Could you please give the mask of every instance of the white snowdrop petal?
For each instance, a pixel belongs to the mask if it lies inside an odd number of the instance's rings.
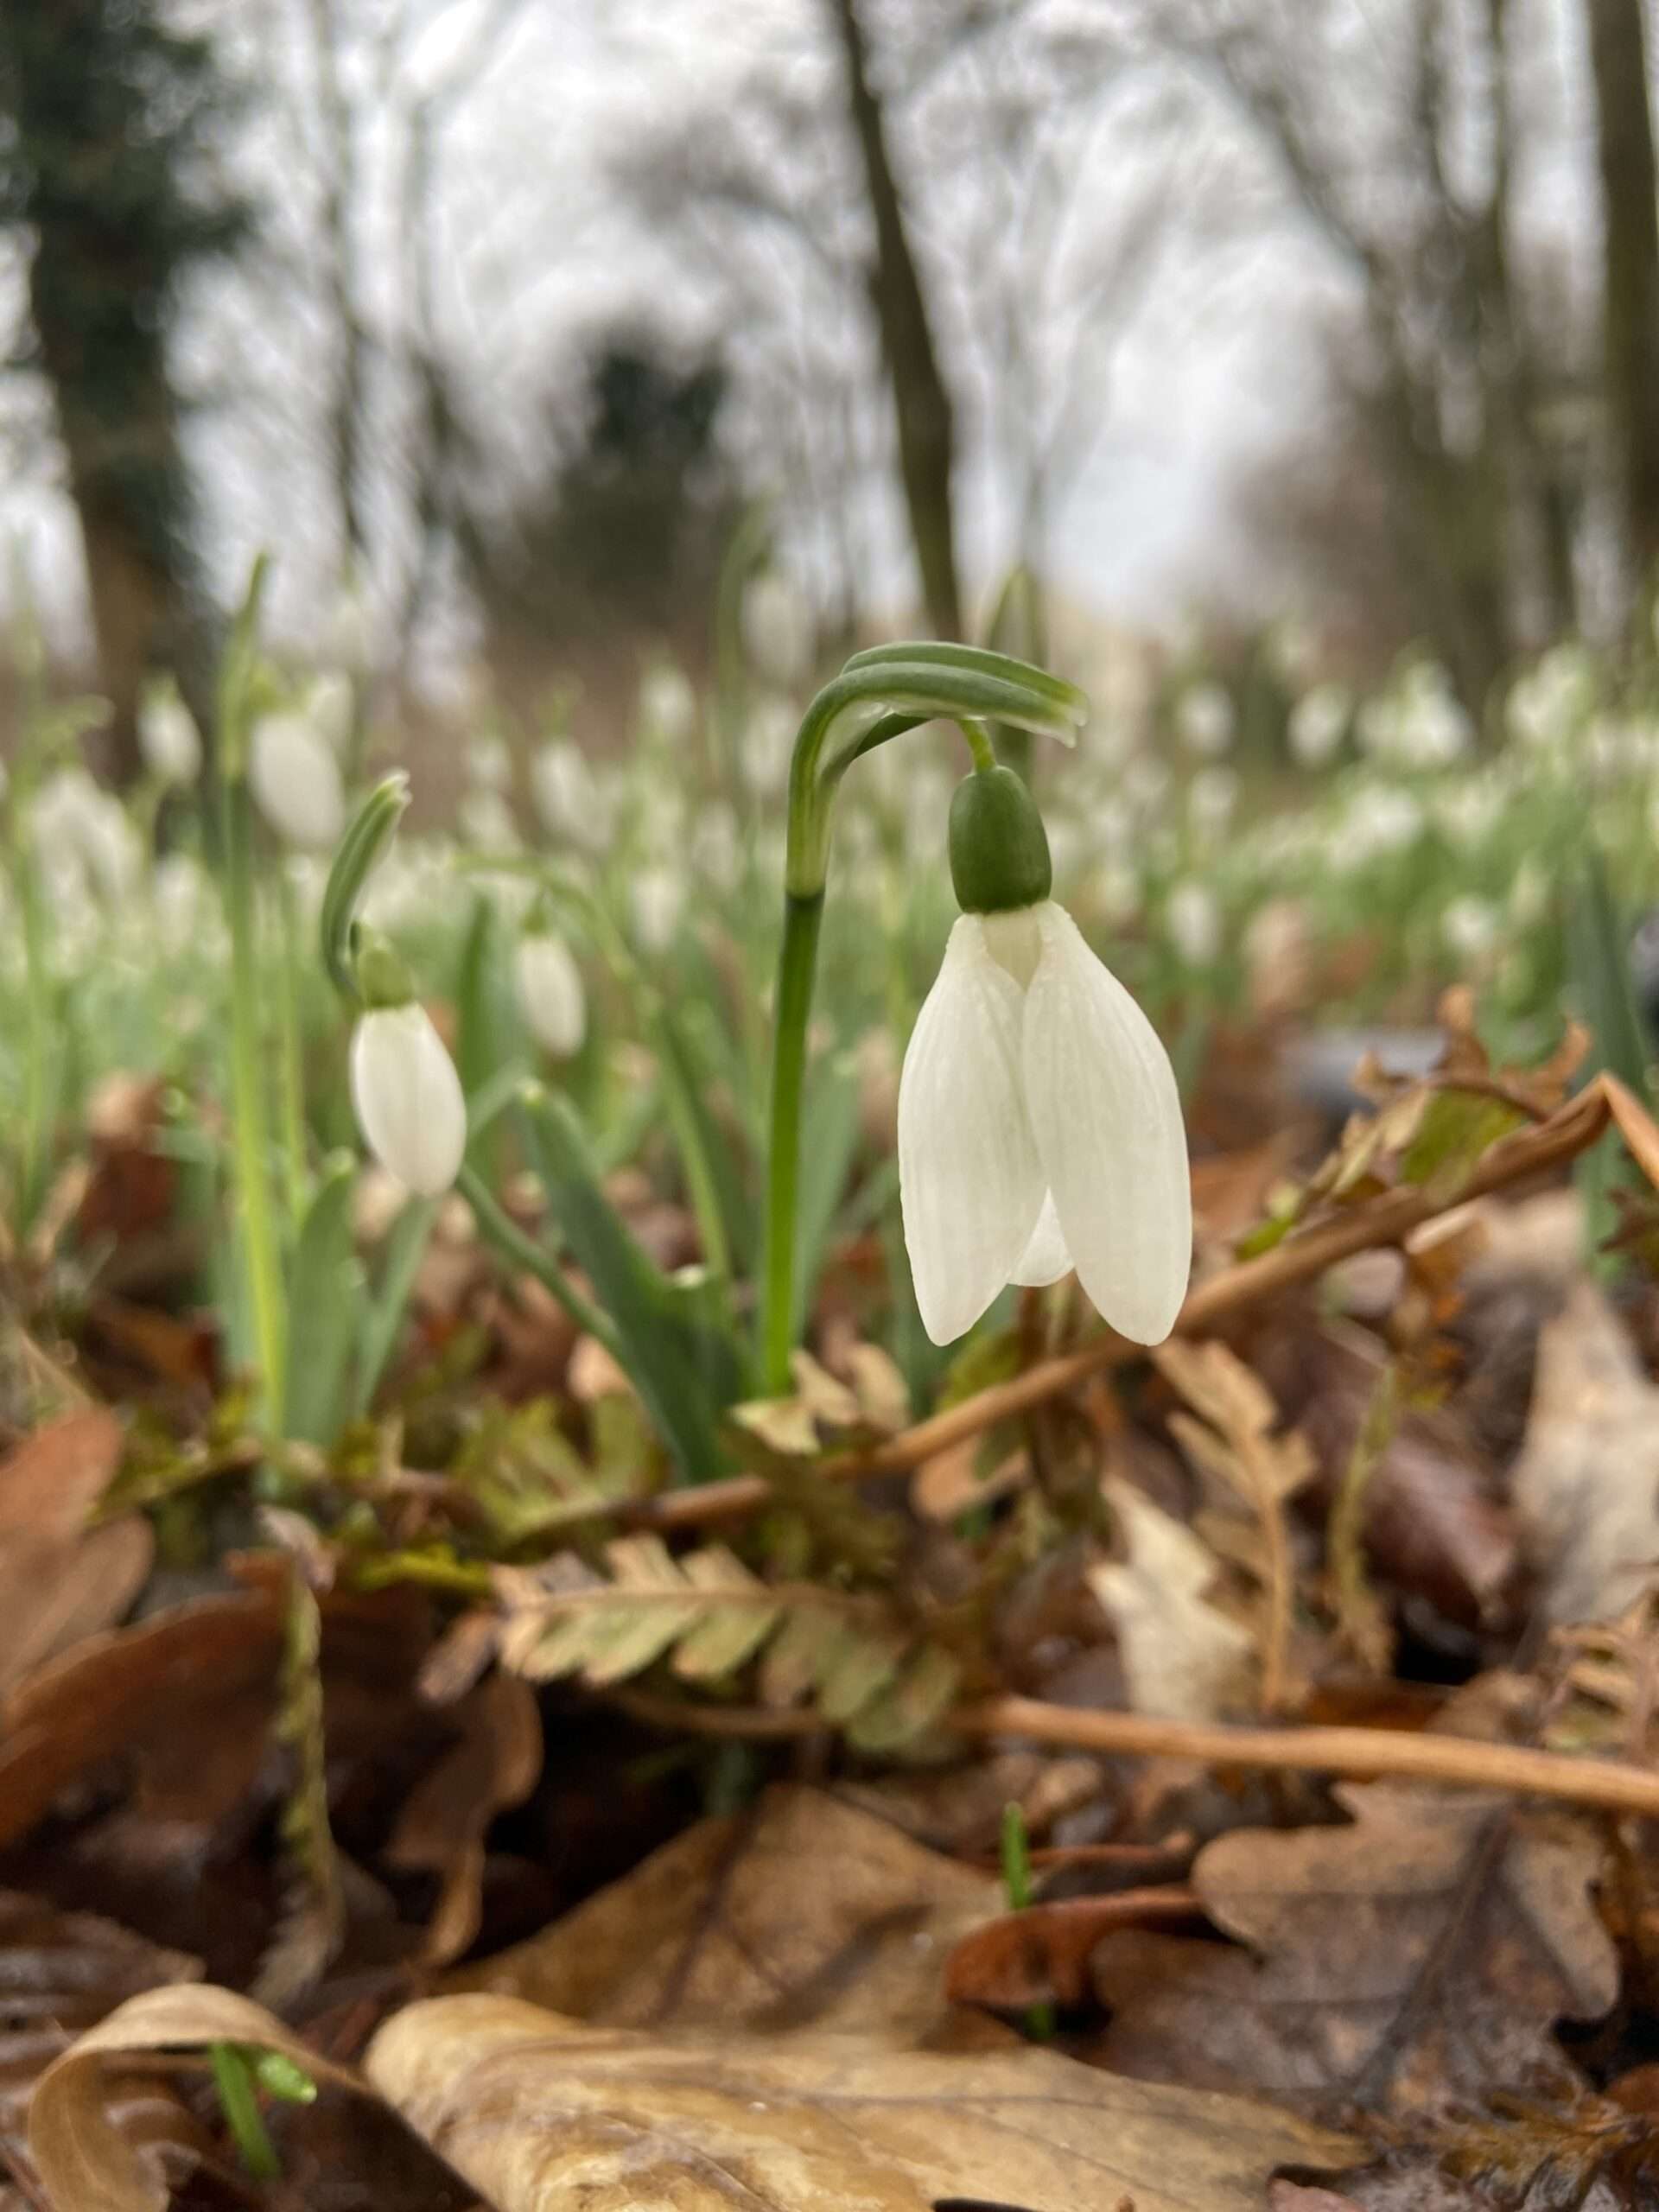
[[[515,965],[517,989],[521,1009],[533,1034],[544,1049],[557,1057],[570,1057],[580,1049],[585,1033],[585,995],[581,972],[569,947],[562,938],[545,931],[522,937],[517,949]]]
[[[359,1019],[349,1051],[353,1103],[364,1139],[378,1162],[408,1188],[421,1196],[436,1197],[451,1187],[461,1165],[467,1138],[466,1104],[456,1068],[424,1008],[412,1001],[401,1007],[370,1010]]]
[[[1011,1282],[1020,1287],[1045,1287],[1058,1281],[1071,1270],[1072,1263],[1052,1192],[1045,1192],[1042,1211],[1026,1248],[1009,1277]]]
[[[941,1344],[954,1341],[978,1319],[1008,1280],[1028,1243],[1041,1209],[1044,1185],[1020,1095],[1020,990],[990,956],[979,918],[964,915],[953,927],[942,968],[919,1016],[903,1063],[898,1110],[899,1163],[904,1230],[918,1306],[930,1338]]]
[[[287,843],[302,849],[321,849],[336,844],[344,825],[344,796],[338,761],[329,745],[308,721],[296,715],[280,714],[264,716],[254,727],[250,741],[248,772],[252,795],[269,823]]]
[[[1033,1133],[1069,1249],[1085,1292],[1109,1325],[1135,1341],[1154,1344],[1168,1335],[1185,1297],[1191,1266],[1192,1226],[1190,1172],[1179,1094],[1167,1054],[1147,1019],[1127,991],[1089,949],[1069,916],[1052,900],[1036,909],[1044,950],[1026,999],[1023,1043],[1026,1101]]]

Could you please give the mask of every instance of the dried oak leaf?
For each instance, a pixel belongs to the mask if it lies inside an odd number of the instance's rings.
[[[890,1824],[810,1788],[775,1784],[746,1814],[704,1820],[531,1940],[450,1980],[450,1986],[522,1999],[607,2026],[773,2031],[800,2027],[879,2031],[891,2041],[919,2041],[944,2031],[941,1965],[952,1943],[1001,1904],[997,1878],[925,1849]]]
[[[1222,1564],[1196,1535],[1122,1478],[1109,1475],[1102,1485],[1122,1531],[1128,1557],[1092,1567],[1087,1573],[1088,1585],[1115,1628],[1134,1710],[1198,1721],[1217,1719],[1252,1703],[1255,1671],[1255,1640],[1248,1628],[1211,1603],[1210,1593],[1223,1578]]]
[[[1561,1815],[1395,1784],[1343,1785],[1351,1826],[1236,1831],[1205,1847],[1191,1877],[1211,1920],[1249,1949],[1136,1934],[1109,1937],[1094,1954],[1095,1988],[1116,2017],[1096,2054],[1123,2071],[1316,2103],[1433,2110],[1480,2099],[1495,2086],[1577,2090],[1574,2077],[1548,2031],[1557,2019],[1593,2020],[1611,2008],[1619,1986],[1616,1955],[1592,1900],[1602,1853],[1591,1829]]]
[[[92,1408],[72,1413],[35,1433],[0,1461],[0,1693],[9,1689],[35,1669],[120,1618],[143,1586],[154,1553],[149,1523],[132,1514],[89,1529],[87,1521],[116,1474],[123,1449],[121,1425],[107,1409]]]
[[[72,2212],[165,2212],[171,2196],[153,2144],[137,2144],[120,2123],[111,2091],[111,2075],[126,2071],[137,2056],[200,2049],[215,2042],[228,2042],[282,2053],[313,2078],[353,2089],[361,2087],[356,2075],[312,2050],[263,2007],[229,1990],[195,1983],[150,1990],[123,2003],[61,2054],[41,2076],[28,2116],[29,2155],[55,2203]]]
[[[1352,2145],[1252,2102],[1108,2078],[1033,2047],[966,2057],[895,2050],[845,2037],[674,2038],[597,2029],[512,1999],[478,1995],[440,1998],[408,2007],[380,2030],[365,2061],[369,2078],[424,2138],[502,2212],[752,2212],[762,2203],[773,2212],[931,2212],[942,2203],[991,2203],[1053,2212],[1131,2200],[1139,2212],[1255,2212],[1273,2169],[1288,2163],[1338,2165],[1352,2157]]]
[[[1546,1323],[1540,1334],[1535,1382],[1525,1441],[1512,1475],[1512,1497],[1522,1527],[1524,1548],[1540,1576],[1542,1607],[1552,1622],[1609,1618],[1627,1610],[1659,1556],[1659,1390],[1646,1376],[1622,1322],[1600,1290],[1586,1279],[1574,1286],[1560,1316]]]

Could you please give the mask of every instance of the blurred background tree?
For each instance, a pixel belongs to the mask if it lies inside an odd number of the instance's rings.
[[[21,235],[28,258],[28,318],[20,364],[37,372],[49,391],[66,479],[79,523],[101,683],[115,710],[109,740],[118,772],[133,766],[137,699],[147,669],[164,664],[188,672],[200,663],[199,630],[205,611],[199,512],[181,442],[181,404],[168,348],[184,290],[204,264],[232,253],[247,233],[246,206],[219,177],[213,141],[231,104],[210,38],[175,29],[149,0],[9,0],[0,16],[0,220]]]

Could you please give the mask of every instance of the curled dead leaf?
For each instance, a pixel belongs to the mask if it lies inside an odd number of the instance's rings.
[[[748,2212],[762,2202],[775,2212],[933,2212],[942,2202],[1001,2203],[1054,2212],[1131,2200],[1141,2212],[1255,2212],[1272,2170],[1283,2164],[1342,2165],[1355,2155],[1349,2142],[1252,2102],[1118,2080],[1034,2047],[968,2057],[899,2050],[843,2037],[688,2040],[595,2029],[510,1999],[476,1995],[437,1999],[408,2007],[380,2030],[365,2061],[368,2077],[423,2137],[504,2212]]]

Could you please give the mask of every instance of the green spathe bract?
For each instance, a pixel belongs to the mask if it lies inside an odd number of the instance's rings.
[[[951,803],[949,824],[949,854],[953,886],[959,906],[967,912],[995,912],[1033,906],[1051,895],[1052,870],[1046,833],[1035,802],[1022,779],[1007,766],[978,767],[958,785]]]

